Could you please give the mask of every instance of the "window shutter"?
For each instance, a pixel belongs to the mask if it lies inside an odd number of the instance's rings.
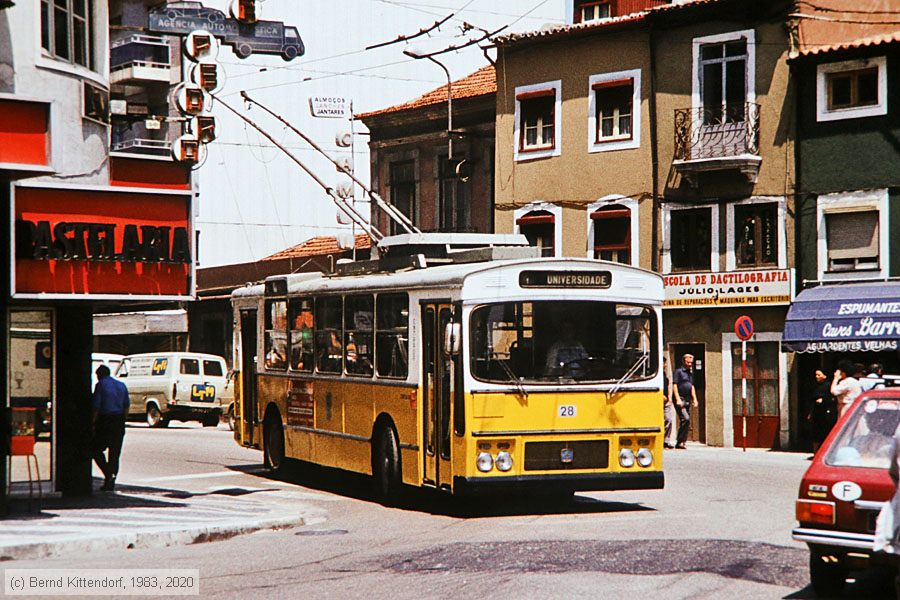
[[[879,252],[879,211],[856,211],[854,212],[842,212],[826,214],[826,231],[829,259],[836,260],[878,256]]]

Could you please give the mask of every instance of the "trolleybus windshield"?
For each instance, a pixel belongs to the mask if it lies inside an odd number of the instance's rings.
[[[655,314],[648,306],[598,301],[555,301],[507,302],[479,306],[471,314],[471,367],[473,376],[479,380],[500,383],[517,382],[539,384],[549,384],[563,381],[586,382],[637,380],[653,377],[657,370],[657,327]]]

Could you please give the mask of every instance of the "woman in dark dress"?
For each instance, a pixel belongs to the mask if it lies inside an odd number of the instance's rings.
[[[828,435],[836,422],[838,415],[836,402],[830,391],[830,384],[826,375],[820,370],[815,370],[816,383],[811,400],[810,418],[813,438],[813,452],[817,451]]]

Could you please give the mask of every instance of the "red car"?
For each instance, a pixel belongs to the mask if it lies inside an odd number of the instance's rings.
[[[877,516],[884,503],[890,500],[896,489],[888,472],[893,437],[900,424],[900,386],[864,392],[838,422],[815,456],[801,482],[795,513],[800,525],[793,530],[794,539],[808,544],[810,551],[809,571],[813,587],[818,595],[840,594],[849,571],[864,569],[875,562],[888,562],[895,565],[894,556],[872,551]]]

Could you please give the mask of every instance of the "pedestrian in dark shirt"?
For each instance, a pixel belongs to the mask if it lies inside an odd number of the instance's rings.
[[[673,374],[672,390],[674,395],[675,406],[679,419],[676,444],[676,448],[685,449],[690,426],[690,408],[698,406],[692,374],[692,368],[694,357],[690,353],[682,356],[682,365]]]
[[[667,358],[663,356],[663,375],[664,379],[663,386],[664,408],[664,429],[665,433],[664,440],[664,447],[670,449],[675,447],[672,437],[674,423],[676,418],[675,409],[672,398],[672,389]]]
[[[130,404],[127,388],[123,383],[111,377],[109,368],[105,365],[100,365],[96,371],[98,382],[95,388],[92,401],[92,422],[94,431],[93,444],[93,457],[105,478],[101,491],[113,491],[119,467],[119,462],[125,430],[125,422]],[[108,457],[103,454],[108,448]]]
[[[836,422],[838,413],[836,401],[830,392],[831,385],[823,370],[815,370],[816,387],[813,391],[809,417],[812,430],[813,444],[813,452],[817,451],[828,435]]]

